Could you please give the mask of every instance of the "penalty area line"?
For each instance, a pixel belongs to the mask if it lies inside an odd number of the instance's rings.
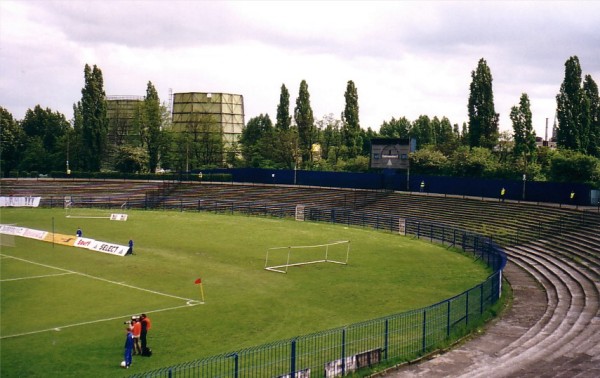
[[[0,254],[0,256],[12,258],[18,260],[32,264],[41,266],[61,271],[68,273],[75,274],[86,277],[113,284],[122,286],[133,289],[150,293],[180,300],[186,301],[186,303],[191,301],[195,301],[194,299],[181,297],[148,289],[143,288],[119,282],[114,281],[99,277],[71,270],[61,268],[49,265],[43,264],[9,255]]]
[[[11,281],[24,280],[42,278],[60,276],[74,274],[76,273],[66,272],[65,273],[61,273],[44,275],[32,276],[28,277],[24,277],[8,279],[4,279],[0,280],[0,282],[6,282]]]
[[[10,335],[2,336],[1,335],[0,339],[12,338],[16,337],[25,336],[41,333],[53,331],[60,331],[63,329],[87,325],[104,322],[131,317],[133,315],[138,315],[137,314],[130,314],[107,318],[77,323],[60,326],[52,328],[28,332]],[[154,313],[168,311],[183,308],[196,306],[205,303],[200,301],[190,300],[184,305],[177,306],[160,309],[140,311],[139,313]]]

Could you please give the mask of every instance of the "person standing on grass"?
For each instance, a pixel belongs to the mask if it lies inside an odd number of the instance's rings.
[[[133,330],[133,327],[129,326],[126,328],[127,332],[126,339],[124,347],[125,349],[124,355],[125,367],[123,368],[129,368],[132,362],[132,354],[134,346],[134,342],[132,330]]]
[[[78,237],[82,237],[82,232],[81,227],[78,227],[78,228],[76,232],[76,236]]]
[[[127,254],[129,254],[133,255],[133,248],[134,244],[133,239],[130,239],[128,243],[129,248],[127,252]]]
[[[132,317],[132,324],[133,346],[133,354],[141,355],[142,354],[142,350],[140,344],[141,331],[142,327],[141,319],[138,317]]]
[[[146,314],[142,314],[140,317],[141,327],[141,332],[140,336],[141,342],[142,353],[145,353],[147,349],[147,332],[149,331],[151,327],[151,323],[150,318],[148,318]]]
[[[504,202],[506,190],[503,186],[500,192],[500,198],[502,202]]]

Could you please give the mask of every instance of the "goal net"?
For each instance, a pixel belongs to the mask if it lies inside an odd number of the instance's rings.
[[[85,199],[79,198],[75,198],[71,196],[65,196],[64,201],[65,217],[70,218],[97,219],[106,219],[123,221],[127,220],[127,202],[108,203],[100,199],[89,198]]]
[[[319,245],[303,246],[274,247],[267,249],[265,261],[265,269],[270,271],[282,273],[287,273],[289,267],[320,263],[331,263],[347,265],[350,251],[350,241],[337,241]]]

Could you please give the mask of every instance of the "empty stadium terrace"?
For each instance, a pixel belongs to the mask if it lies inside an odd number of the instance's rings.
[[[600,215],[597,209],[571,208],[517,202],[428,195],[400,192],[269,185],[107,180],[1,179],[1,196],[42,196],[41,206],[63,206],[65,195],[83,206],[121,207],[155,209],[177,209],[181,211],[228,211],[233,208],[257,215],[280,216],[294,216],[296,205],[305,205],[314,219],[327,220],[346,217],[349,224],[383,228],[371,223],[360,224],[364,214],[390,215],[449,225],[493,237],[496,242],[504,247],[510,260],[504,274],[514,290],[514,304],[502,317],[492,322],[484,334],[434,356],[428,356],[419,361],[386,371],[383,375],[397,377],[415,376],[432,377],[452,376],[587,377],[600,377]],[[439,239],[439,235],[430,235],[423,228],[422,237]]]

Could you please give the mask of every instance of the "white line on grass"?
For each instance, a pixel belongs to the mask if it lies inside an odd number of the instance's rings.
[[[109,283],[126,287],[159,295],[186,301],[196,301],[189,298],[185,298],[152,290],[146,289],[131,285],[102,278],[79,272],[61,268],[49,265],[43,264],[9,255],[0,254],[0,256],[12,258],[18,260],[36,265],[58,270],[69,273],[80,275],[86,277],[91,278]]]
[[[130,314],[114,317],[101,319],[90,321],[72,324],[41,330],[34,331],[17,334],[10,335],[0,336],[0,339],[3,339],[29,335],[46,332],[53,331],[59,331],[65,328],[68,328],[86,325],[115,320],[118,319],[128,318],[133,315],[138,315],[136,314]],[[187,307],[194,306],[205,303],[198,301],[188,301],[185,305],[153,310],[142,311],[142,313],[154,313],[167,311]]]
[[[49,265],[39,263],[25,259],[3,254],[0,253],[0,258],[10,258],[36,265],[58,270],[65,272],[64,275],[69,274],[75,274],[94,279],[142,291],[148,292],[154,294],[168,297],[186,301],[185,305],[153,310],[140,311],[140,313],[153,313],[172,310],[187,307],[196,306],[205,302],[163,293],[126,284],[117,282],[83,273],[65,269]],[[12,335],[0,336],[0,339],[22,336],[45,332],[52,331],[59,331],[64,328],[79,326],[125,318],[136,314],[131,314],[127,315],[108,318],[73,324],[41,330]]]
[[[41,278],[50,277],[61,276],[65,275],[74,274],[75,273],[67,272],[66,273],[62,273],[43,275],[36,276],[24,277],[8,279],[4,279],[0,280],[0,282],[15,281],[20,280],[24,280]]]

